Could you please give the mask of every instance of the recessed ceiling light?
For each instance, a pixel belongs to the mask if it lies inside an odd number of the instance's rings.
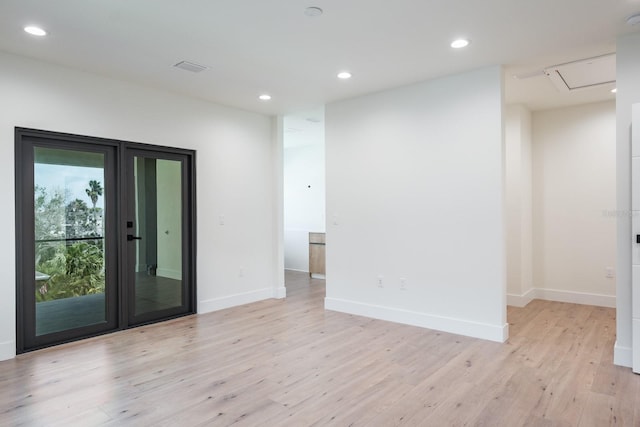
[[[611,88],[611,93],[617,93],[617,88],[613,88],[612,90]]]
[[[263,101],[266,101],[271,100],[271,96],[267,94],[263,94],[259,96],[259,99]]]
[[[48,33],[47,32],[41,28],[36,26],[28,26],[24,28],[24,31],[32,35],[37,36],[44,36]]]
[[[460,49],[458,48],[463,48],[469,45],[470,41],[466,39],[457,39],[452,42],[450,46],[453,48]]]
[[[350,72],[344,71],[339,73],[338,72],[337,77],[340,79],[344,79],[342,80],[348,79],[352,77],[352,75]]]
[[[305,15],[312,17],[314,17],[319,16],[323,14],[323,10],[321,8],[317,7],[307,7],[305,10]]]

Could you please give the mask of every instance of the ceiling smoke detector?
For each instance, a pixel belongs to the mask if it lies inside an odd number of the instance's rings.
[[[640,13],[630,16],[626,21],[628,25],[637,26],[635,25],[640,25]]]
[[[321,8],[317,7],[307,7],[304,12],[305,15],[311,17],[315,17],[319,16],[323,14],[323,10]]]
[[[174,67],[177,68],[187,71],[197,73],[204,71],[209,67],[186,61],[182,61],[174,65]]]

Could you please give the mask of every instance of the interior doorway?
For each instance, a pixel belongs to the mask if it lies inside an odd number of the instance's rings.
[[[287,116],[283,118],[283,160],[284,242],[284,266],[287,271],[305,274],[319,280],[323,280],[325,276],[325,166],[324,107]],[[287,280],[297,275],[287,274],[284,279],[287,286]]]
[[[195,312],[195,282],[194,155],[193,151],[27,129],[16,129],[16,162],[17,346],[17,353]]]

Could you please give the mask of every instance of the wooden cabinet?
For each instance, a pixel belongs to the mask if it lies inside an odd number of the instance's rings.
[[[312,277],[324,278],[325,272],[325,233],[321,233],[309,232],[309,272]]]

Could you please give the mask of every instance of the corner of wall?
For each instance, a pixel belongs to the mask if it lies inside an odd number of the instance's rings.
[[[278,288],[265,288],[262,289],[215,298],[207,300],[202,300],[198,302],[198,313],[202,314],[221,310],[273,298],[277,295],[281,295],[282,291]]]
[[[617,340],[614,347],[614,354],[613,363],[616,365],[626,367],[632,367],[632,348],[625,346],[620,346]]]
[[[505,169],[507,245],[507,272],[508,282],[507,295],[508,305],[522,306],[529,302],[523,296],[533,288],[533,264],[532,197],[531,122],[531,113],[525,106],[518,104],[507,105],[505,117]]]
[[[8,342],[4,342],[0,343],[0,361],[7,360],[14,358],[16,355],[16,343],[13,341],[6,341]]]
[[[640,82],[637,78],[640,73],[640,59],[637,54],[640,44],[640,32],[622,36],[617,39],[616,70],[617,76],[616,113],[617,129],[616,160],[617,202],[616,200],[617,218],[616,289],[617,301],[616,306],[617,338],[614,363],[628,366],[631,361],[630,353],[632,346],[632,312],[631,299],[632,295],[631,272],[632,259],[630,237],[632,233],[630,212],[631,208],[631,152],[630,143],[631,105],[640,101]]]
[[[529,304],[532,300],[536,298],[536,294],[535,289],[532,288],[520,295],[516,294],[507,294],[507,305],[515,307],[520,307],[520,308],[524,307]]]
[[[284,177],[283,154],[284,130],[284,120],[283,116],[277,116],[272,119],[273,170],[275,187],[274,190],[274,216],[276,224],[274,228],[275,256],[274,298],[284,298],[286,291],[281,291],[285,288],[284,257]]]

